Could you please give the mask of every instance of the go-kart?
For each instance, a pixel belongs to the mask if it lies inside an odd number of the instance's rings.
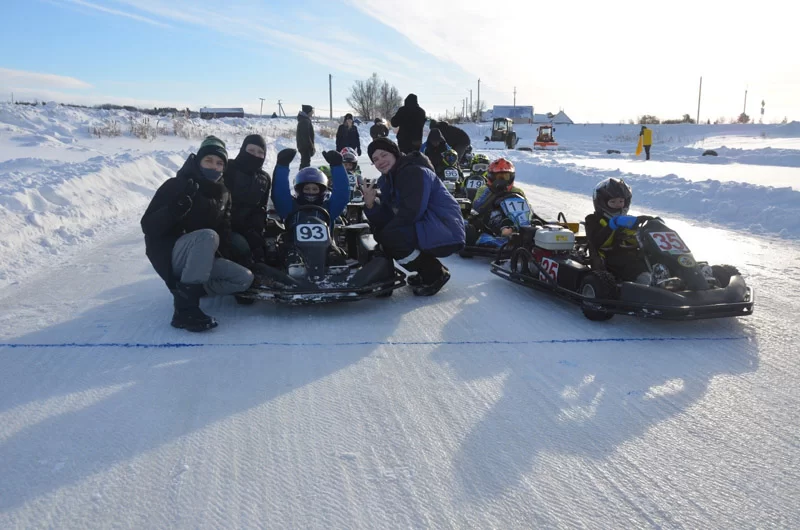
[[[302,258],[302,264],[289,270],[284,266],[276,267],[260,263],[253,268],[255,280],[250,289],[237,296],[246,299],[269,299],[296,304],[356,300],[372,297],[383,297],[391,295],[392,291],[405,285],[405,275],[395,268],[393,260],[383,256],[376,249],[377,245],[369,231],[369,225],[364,223],[336,227],[345,233],[346,247],[342,250],[332,242],[328,212],[324,208],[314,205],[299,206],[296,212],[298,218],[292,234],[281,243],[285,247],[289,247]]]
[[[620,280],[604,266],[603,260],[587,241],[577,241],[573,232],[557,225],[525,226],[510,240],[510,257],[496,260],[491,264],[491,271],[501,277],[528,287],[549,292],[580,305],[586,318],[597,321],[607,320],[618,314],[664,319],[685,320],[752,315],[755,295],[735,267],[728,265],[709,266],[706,262],[697,262],[680,236],[657,217],[639,216],[632,228],[636,234],[638,258],[643,260],[651,274],[649,285]]]

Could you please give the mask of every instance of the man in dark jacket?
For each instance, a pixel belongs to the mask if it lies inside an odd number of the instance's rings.
[[[380,118],[375,118],[374,124],[370,129],[370,135],[373,141],[374,140],[380,137],[388,137],[389,133],[389,130],[384,119]]]
[[[367,147],[370,158],[382,175],[378,182],[380,197],[376,188],[365,184],[362,188],[365,207],[364,211],[384,252],[407,269],[419,273],[407,279],[414,294],[420,296],[429,296],[437,293],[450,278],[450,273],[437,258],[447,256],[462,249],[465,243],[465,229],[459,205],[446,189],[434,172],[428,159],[418,153],[403,156],[396,144],[387,138],[378,138]]]
[[[344,148],[349,147],[355,149],[358,155],[361,156],[360,138],[357,127],[353,123],[353,115],[349,113],[345,115],[343,124],[338,127],[336,139],[336,151],[341,152]]]
[[[399,128],[397,135],[398,145],[402,153],[411,153],[420,149],[422,144],[423,130],[426,120],[426,115],[425,110],[420,107],[416,95],[412,93],[407,96],[404,106],[400,107],[394,117],[391,118],[391,126]]]
[[[301,110],[298,114],[297,118],[298,122],[296,134],[296,139],[297,149],[301,156],[300,169],[310,166],[310,159],[315,153],[315,135],[311,118],[314,114],[314,108],[309,105],[303,105]]]
[[[254,280],[250,270],[226,259],[217,258],[217,250],[223,256],[230,256],[231,227],[230,222],[231,197],[221,178],[228,160],[224,142],[210,135],[202,143],[196,155],[191,154],[176,176],[166,181],[156,192],[141,220],[141,226],[145,236],[146,254],[154,268],[173,294],[174,304],[172,326],[193,331],[204,331],[217,326],[216,320],[202,312],[199,306],[199,299],[207,294],[216,295],[231,294],[247,290]]]
[[[265,231],[267,219],[267,207],[271,186],[271,179],[269,174],[262,170],[266,152],[266,142],[262,136],[253,134],[246,137],[236,158],[229,161],[223,176],[226,188],[230,191],[232,203],[231,212],[231,222],[233,231],[231,243],[235,261],[249,268],[254,263],[263,263],[265,259]]]
[[[458,154],[459,160],[463,158],[464,154],[471,144],[471,139],[465,131],[444,121],[436,121],[432,119],[430,122],[430,127],[431,131],[438,129],[440,130],[445,140]]]

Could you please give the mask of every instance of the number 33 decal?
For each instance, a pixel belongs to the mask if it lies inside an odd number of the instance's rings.
[[[672,254],[679,254],[690,253],[689,249],[676,232],[652,232],[650,235],[662,251]]]

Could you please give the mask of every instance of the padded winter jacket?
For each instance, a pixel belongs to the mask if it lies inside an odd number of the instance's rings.
[[[371,126],[369,130],[371,138],[374,140],[380,137],[387,137],[389,134],[389,129],[385,123],[379,123]]]
[[[441,131],[437,129],[431,130],[425,143],[421,145],[420,152],[428,158],[436,171],[443,165],[442,157],[443,153],[452,148],[446,141]],[[439,140],[436,146],[431,145],[431,139]]]
[[[648,128],[645,128],[644,130],[640,132],[640,136],[644,137],[643,138],[643,145],[647,146],[651,146],[652,144],[652,130]]]
[[[425,110],[418,105],[417,96],[412,93],[405,100],[404,106],[400,107],[395,115],[391,120],[391,126],[399,128],[397,135],[397,142],[401,152],[408,154],[420,149],[422,143],[423,131],[426,120]]]
[[[613,245],[615,238],[623,237],[622,243],[628,246],[638,247],[636,236],[636,231],[627,228],[621,227],[614,230],[608,226],[608,221],[604,215],[595,212],[586,216],[585,221],[585,227],[587,238],[592,248],[598,252],[601,256],[605,256],[609,251],[614,253]],[[622,252],[628,254],[631,252],[627,250]]]
[[[297,150],[302,154],[306,154],[310,156],[314,156],[316,152],[315,145],[315,135],[313,125],[308,114],[300,110],[297,117],[298,125],[297,123],[296,138]]]
[[[295,197],[292,193],[289,181],[289,167],[279,165],[275,167],[274,174],[272,194],[273,203],[278,214],[289,225],[293,224],[291,217],[297,211],[298,207],[307,204],[302,198]],[[323,202],[322,207],[326,209],[330,216],[330,224],[331,228],[334,222],[344,211],[350,199],[349,181],[347,173],[342,165],[331,166],[331,177],[333,181],[332,190],[328,198]]]
[[[224,256],[230,256],[229,248],[231,237],[231,202],[230,195],[222,179],[214,183],[202,177],[194,153],[186,161],[175,177],[169,179],[162,184],[156,192],[144,214],[140,223],[145,236],[146,254],[154,268],[170,289],[174,288],[177,279],[172,275],[172,251],[176,242],[182,235],[201,229],[211,229],[216,231],[220,240],[219,251]],[[200,187],[192,199],[192,207],[184,217],[178,218],[174,215],[171,206],[183,197],[189,179],[193,179]]]
[[[465,244],[465,231],[460,206],[435,174],[429,160],[424,155],[414,153],[401,157],[390,171],[379,179],[380,198],[373,208],[364,210],[370,223],[377,232],[383,230],[409,226],[414,226],[420,250],[428,250]]]
[[[461,152],[471,145],[471,140],[468,134],[463,130],[455,126],[453,126],[445,122],[438,122],[431,120],[430,126],[432,131],[438,129],[441,133],[446,141],[452,148],[458,152]]]
[[[231,196],[231,220],[232,230],[244,236],[250,248],[255,252],[264,246],[264,232],[266,225],[266,213],[271,187],[271,179],[269,174],[263,170],[259,170],[254,173],[249,173],[240,168],[235,159],[229,161],[223,177],[225,185]]]
[[[360,138],[357,127],[354,125],[348,128],[346,124],[343,124],[338,127],[336,139],[336,151],[341,152],[345,147],[350,147],[356,150],[359,156],[361,155],[361,151]]]

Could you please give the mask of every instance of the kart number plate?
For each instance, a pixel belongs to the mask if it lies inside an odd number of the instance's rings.
[[[310,242],[308,241],[317,242],[328,241],[328,230],[326,225],[320,224],[301,224],[296,227],[296,240],[299,241]]]
[[[457,170],[451,169],[445,169],[444,174],[445,178],[449,180],[457,180],[459,176],[459,174]]]
[[[540,271],[539,276],[540,281],[546,281],[548,277],[544,275],[546,274],[554,280],[557,280],[558,273],[559,263],[549,258],[543,258],[540,265],[543,272]]]
[[[502,204],[507,212],[517,212],[526,213],[530,211],[528,203],[523,199],[517,197],[504,200]]]
[[[651,232],[650,235],[656,243],[661,251],[671,254],[686,254],[691,252],[676,232]]]
[[[469,179],[466,186],[469,189],[475,189],[480,188],[483,184],[483,180],[481,179]]]

